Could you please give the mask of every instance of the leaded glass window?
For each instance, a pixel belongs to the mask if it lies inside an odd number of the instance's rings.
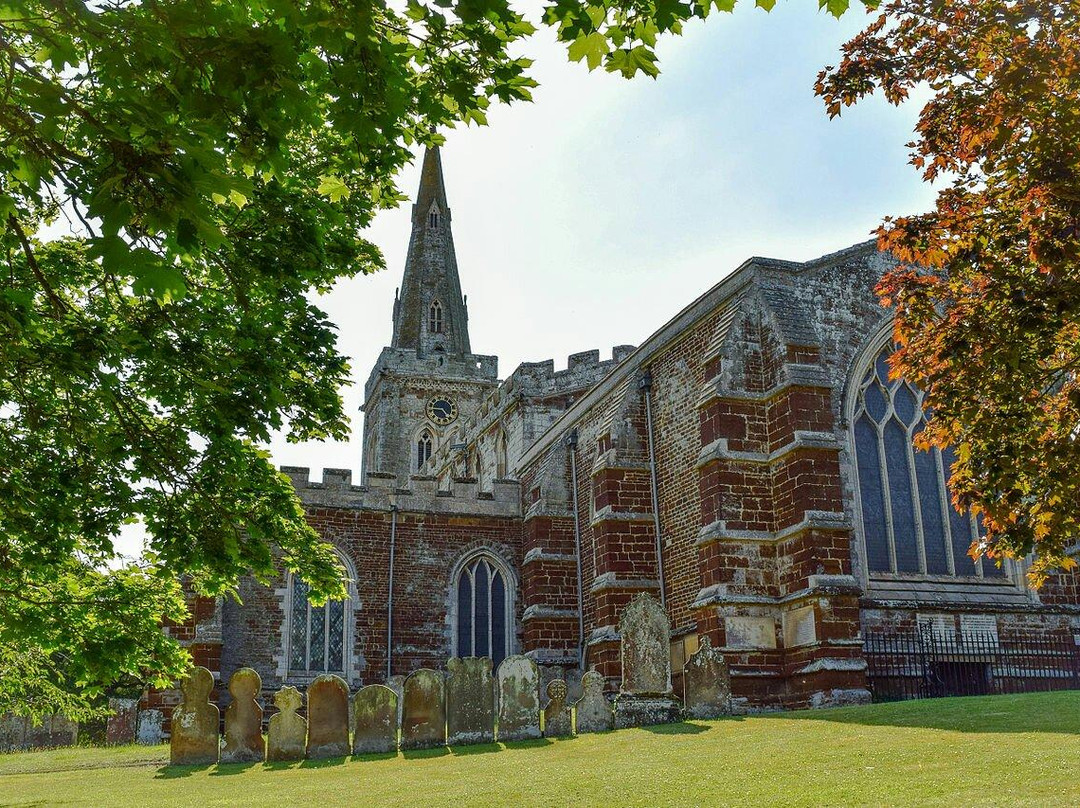
[[[346,603],[342,601],[329,601],[321,606],[313,606],[308,599],[309,586],[298,577],[293,576],[291,589],[290,630],[290,652],[289,669],[295,673],[309,672],[318,674],[328,672],[343,673],[345,669]]]
[[[429,311],[429,331],[434,334],[442,333],[443,329],[443,315],[441,303],[437,300],[431,303]]]
[[[455,655],[459,657],[475,656],[490,657],[494,668],[510,653],[510,638],[509,601],[506,582],[503,572],[487,556],[480,556],[467,564],[460,572],[454,588],[456,606]]]
[[[1005,571],[987,558],[975,563],[966,553],[979,534],[978,522],[969,515],[958,513],[951,503],[947,483],[955,457],[951,449],[923,451],[913,448],[913,438],[927,425],[920,390],[902,379],[889,380],[888,358],[894,348],[890,344],[883,347],[860,381],[853,416],[853,438],[868,572],[883,574],[1003,578]]]
[[[420,434],[417,440],[417,470],[421,470],[432,455],[433,447],[433,442],[431,433],[426,428]]]

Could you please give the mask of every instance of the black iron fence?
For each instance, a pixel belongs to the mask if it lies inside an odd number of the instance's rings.
[[[1073,689],[1080,689],[1080,649],[1072,637],[1037,637],[1001,638],[991,633],[944,633],[928,624],[915,631],[899,633],[867,633],[864,643],[869,685],[875,702],[954,696],[997,694]]]

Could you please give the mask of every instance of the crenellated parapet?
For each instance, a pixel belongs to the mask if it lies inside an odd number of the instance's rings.
[[[411,476],[407,487],[398,486],[395,474],[368,473],[365,485],[353,485],[351,469],[324,469],[322,482],[312,482],[309,468],[284,466],[280,470],[290,478],[305,506],[387,511],[394,507],[400,512],[503,517],[519,517],[522,509],[518,482],[501,480],[492,483],[490,491],[479,491],[477,481],[469,478],[452,479],[450,490],[440,490],[437,478],[427,476]]]

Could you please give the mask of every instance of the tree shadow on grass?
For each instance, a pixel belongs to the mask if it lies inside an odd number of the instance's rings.
[[[298,768],[305,769],[318,769],[344,765],[346,761],[346,756],[339,756],[330,758],[306,759],[300,763]]]
[[[172,779],[188,777],[194,774],[210,770],[214,764],[183,765],[165,765],[156,770],[155,779]]]
[[[491,742],[489,743],[477,744],[455,745],[449,747],[451,754],[457,756],[494,753],[502,750],[501,744]]]
[[[242,763],[235,763],[219,764],[210,772],[210,776],[226,776],[242,774],[256,766],[256,762],[244,762]]]
[[[406,759],[428,759],[442,757],[451,754],[450,749],[444,746],[426,749],[418,749],[402,750],[402,756]]]
[[[543,738],[528,739],[516,741],[503,742],[502,746],[508,751],[540,748],[549,746],[554,743],[550,738],[542,737]]]
[[[1080,690],[1009,695],[973,696],[901,701],[849,707],[774,713],[757,717],[772,720],[821,721],[860,725],[923,728],[970,733],[1038,733],[1080,735]]]
[[[698,734],[710,730],[707,725],[689,722],[679,722],[667,724],[642,726],[641,729],[655,734],[664,735],[693,734]]]

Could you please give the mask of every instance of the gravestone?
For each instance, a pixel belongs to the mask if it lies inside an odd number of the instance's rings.
[[[354,726],[353,755],[390,752],[397,750],[398,732],[398,697],[394,690],[384,685],[373,684],[360,689],[353,700]]]
[[[343,757],[349,754],[349,688],[345,681],[333,674],[318,675],[307,690],[308,721],[307,759],[317,759]]]
[[[262,726],[263,710],[256,700],[261,691],[261,678],[257,672],[250,668],[240,668],[231,675],[228,687],[232,700],[225,712],[225,742],[221,754],[221,761],[230,763],[263,761],[265,754]]]
[[[526,656],[517,655],[505,658],[497,670],[498,694],[498,738],[500,742],[541,738],[539,689],[540,675],[538,667],[534,661]]]
[[[154,745],[163,743],[166,739],[163,727],[164,723],[164,716],[161,710],[154,709],[139,711],[136,734],[136,743],[143,745]]]
[[[567,687],[565,682],[559,678],[548,683],[546,691],[549,701],[544,710],[544,727],[543,734],[547,737],[565,737],[573,734],[573,724],[570,704],[567,699]]]
[[[404,698],[404,681],[406,677],[402,675],[393,675],[386,681],[386,686],[393,690],[397,696],[397,724],[400,728],[402,717],[402,713]]]
[[[486,743],[494,742],[494,694],[490,657],[469,657],[465,658],[451,658],[447,664],[449,675],[446,682],[446,705],[447,745]]]
[[[604,677],[593,669],[582,676],[582,698],[575,703],[576,729],[578,734],[585,733],[606,731],[614,728],[614,718],[612,706],[604,693]]]
[[[432,748],[446,745],[445,683],[441,672],[429,669],[418,669],[406,678],[403,686],[404,700],[402,712],[401,745],[402,750]]]
[[[109,714],[106,721],[105,738],[106,745],[123,745],[135,743],[138,719],[138,699],[110,698],[108,702]]]
[[[708,636],[702,636],[697,650],[685,664],[683,676],[684,698],[684,709],[687,716],[695,718],[713,718],[730,713],[730,702],[731,696],[729,671],[723,655],[720,651],[712,647]]]
[[[281,688],[274,696],[274,704],[280,711],[270,718],[268,732],[266,756],[267,761],[284,761],[303,760],[306,751],[307,721],[297,713],[303,704],[303,696],[295,687],[287,686]]]
[[[679,720],[680,706],[672,694],[670,652],[670,625],[666,612],[658,601],[646,593],[641,593],[626,606],[620,618],[620,629],[622,681],[619,694],[615,702],[615,724],[619,728],[673,722]]]
[[[171,765],[199,765],[212,764],[218,762],[220,713],[217,706],[209,703],[208,698],[214,686],[213,675],[204,667],[198,666],[181,682],[182,700],[173,710],[171,719],[170,756]]]

